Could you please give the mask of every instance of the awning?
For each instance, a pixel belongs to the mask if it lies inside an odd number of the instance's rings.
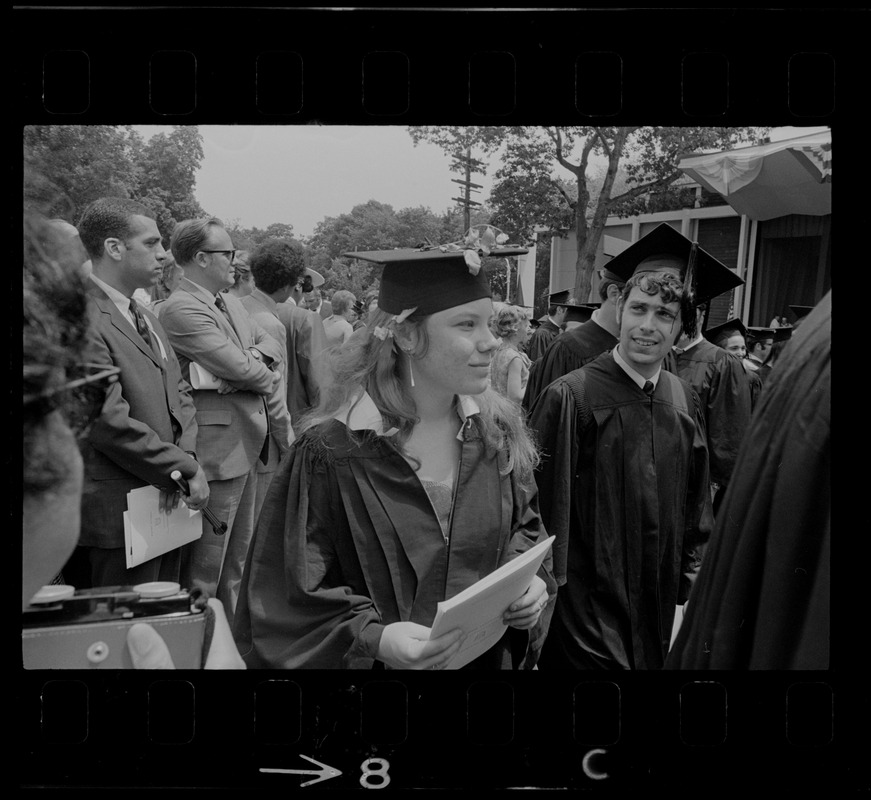
[[[766,144],[703,155],[686,156],[680,159],[678,166],[684,173],[711,191],[721,194],[737,212],[756,220],[765,220],[790,214],[821,215],[831,214],[831,132],[827,131]]]

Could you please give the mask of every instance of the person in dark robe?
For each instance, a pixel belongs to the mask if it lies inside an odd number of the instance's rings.
[[[771,327],[747,326],[748,338],[748,353],[744,363],[757,373],[763,385],[770,370],[764,368],[776,343],[788,339],[791,333],[791,327]]]
[[[756,374],[759,376],[763,384],[767,382],[772,370],[780,358],[792,335],[793,328],[790,324],[777,329],[774,342],[764,364],[759,369]]]
[[[461,647],[457,629],[430,641],[429,634],[438,603],[460,592],[547,537],[537,509],[534,475],[538,452],[518,408],[489,387],[489,364],[498,342],[487,325],[493,312],[491,293],[476,250],[442,251],[436,248],[351,253],[352,257],[384,264],[377,310],[344,347],[329,352],[331,375],[322,386],[318,407],[300,422],[299,435],[273,481],[250,550],[234,634],[247,665],[252,668],[441,669]],[[540,642],[537,626],[548,597],[556,592],[548,557],[527,591],[505,611],[506,636],[465,668],[532,668],[530,642]],[[498,254],[522,254],[523,248],[505,248]]]
[[[731,318],[724,323],[705,330],[704,335],[707,340],[728,353],[738,359],[744,371],[750,389],[751,413],[755,407],[762,389],[762,379],[757,372],[748,367],[744,361],[747,351],[746,347],[747,329],[743,322],[738,318]]]
[[[752,408],[750,387],[743,368],[724,350],[707,341],[701,331],[707,307],[712,299],[743,284],[743,280],[724,264],[669,225],[662,223],[642,240],[647,253],[657,251],[675,259],[676,268],[681,278],[689,268],[689,258],[694,260],[692,271],[699,277],[692,290],[692,300],[695,306],[696,324],[691,330],[683,331],[663,363],[663,368],[675,374],[690,385],[699,396],[705,419],[711,487],[715,514],[718,504],[717,499],[729,480],[739,447],[749,423]],[[633,265],[617,256],[609,265],[609,269],[627,273]]]
[[[620,334],[618,346],[549,385],[534,403],[528,418],[543,451],[537,474],[541,513],[548,532],[554,537],[554,572],[559,588],[539,663],[540,669],[660,669],[667,652],[677,608],[685,603],[713,524],[704,418],[697,394],[685,382],[660,367],[680,331],[695,324],[694,307],[680,278],[657,257],[648,260],[628,247],[620,256],[635,258],[638,271],[626,282],[618,308]]]
[[[796,330],[766,387],[738,456],[737,464],[718,517],[711,544],[687,604],[685,617],[666,661],[666,669],[717,670],[778,669],[829,669],[831,484],[830,428],[831,424],[831,290]]]
[[[550,343],[564,330],[565,319],[567,314],[566,303],[570,302],[570,291],[566,289],[549,295],[548,313],[539,319],[539,324],[533,332],[526,346],[527,355],[534,362],[542,356]]]
[[[592,313],[588,321],[557,336],[550,344],[543,355],[532,365],[523,404],[527,412],[541,391],[558,378],[584,365],[602,353],[616,346],[619,329],[616,316],[617,303],[625,281],[604,268],[597,288],[602,302]]]

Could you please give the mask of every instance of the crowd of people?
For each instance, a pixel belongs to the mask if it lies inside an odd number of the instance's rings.
[[[207,599],[217,624],[202,662],[208,668],[288,668],[442,669],[463,645],[461,630],[429,638],[436,607],[550,536],[554,545],[527,589],[504,611],[505,636],[465,668],[519,669],[824,668],[828,665],[829,415],[830,294],[795,324],[750,329],[738,319],[707,327],[710,300],[742,283],[724,264],[665,224],[616,255],[599,276],[597,303],[578,303],[567,290],[554,293],[541,320],[523,306],[494,301],[477,246],[467,243],[352,254],[383,267],[376,290],[327,292],[298,241],[274,238],[238,251],[228,230],[214,217],[176,223],[166,250],[151,211],[134,201],[102,197],[83,210],[73,233],[29,212],[24,229],[24,608],[46,584],[98,587],[173,581]],[[181,505],[203,513],[201,536],[135,567],[126,567],[124,519],[128,493],[146,485],[159,489],[159,513],[171,513]],[[171,666],[171,655],[153,628],[133,626],[127,641],[137,667]],[[484,251],[495,256],[521,255],[525,249],[502,243]]]

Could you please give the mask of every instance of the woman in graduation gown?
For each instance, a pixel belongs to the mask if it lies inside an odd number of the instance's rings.
[[[355,253],[351,256],[385,264],[377,310],[365,329],[331,354],[331,376],[270,488],[249,553],[234,635],[249,668],[380,668],[441,669],[459,649],[459,630],[428,641],[438,602],[453,596],[547,537],[537,510],[533,472],[539,456],[516,406],[489,388],[489,363],[498,342],[488,328],[493,304],[477,251],[446,252],[436,249]],[[507,635],[468,667],[507,668],[532,665],[527,653],[531,635],[540,640],[538,624],[543,607],[556,590],[548,558],[526,592],[506,612]]]

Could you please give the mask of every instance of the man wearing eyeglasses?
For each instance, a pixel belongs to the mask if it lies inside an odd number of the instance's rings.
[[[160,510],[170,510],[179,504],[178,488],[169,475],[177,469],[187,481],[190,493],[184,499],[189,508],[204,508],[210,496],[205,472],[195,459],[197,430],[191,393],[167,335],[157,317],[130,300],[137,289],[150,289],[161,276],[166,253],[153,215],[144,205],[121,198],[102,198],[87,206],[78,224],[79,234],[92,264],[89,291],[89,312],[92,320],[87,357],[92,369],[119,369],[117,381],[109,386],[102,408],[81,444],[85,471],[81,510],[81,535],[77,552],[64,572],[65,578],[79,587],[133,584],[159,580],[178,580],[180,552],[176,549],[130,569],[126,567],[123,514],[127,509],[127,492],[150,484],[160,488]]]
[[[268,435],[287,442],[291,431],[288,411],[269,418],[270,397],[280,390],[281,346],[250,316],[238,298],[221,290],[233,284],[235,251],[230,235],[217,218],[185,220],[176,225],[171,238],[171,250],[184,275],[177,290],[162,304],[161,319],[182,365],[182,374],[191,381],[198,428],[197,455],[208,477],[211,495],[209,509],[228,527],[225,535],[219,536],[205,523],[202,537],[183,549],[181,578],[188,588],[200,588],[222,601],[231,624],[242,572],[255,521],[258,460],[268,461]]]

